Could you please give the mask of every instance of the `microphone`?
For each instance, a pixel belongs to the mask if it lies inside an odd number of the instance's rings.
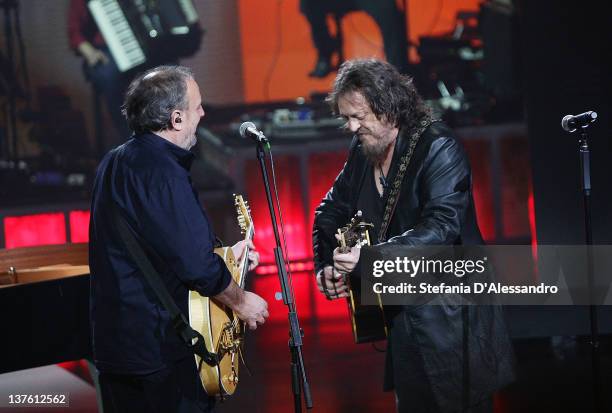
[[[589,111],[576,115],[567,115],[561,120],[561,125],[564,130],[568,132],[575,132],[579,128],[586,128],[597,119],[597,113],[593,111]]]
[[[261,131],[259,131],[253,122],[243,122],[240,126],[239,131],[241,138],[247,138],[247,137],[252,139],[258,143],[266,143],[267,139]]]

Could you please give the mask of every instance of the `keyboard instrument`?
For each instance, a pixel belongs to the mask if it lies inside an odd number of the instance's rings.
[[[191,45],[194,41],[199,48],[199,39],[203,33],[198,26],[199,17],[193,4],[192,0],[159,0],[155,1],[137,0],[90,0],[87,5],[120,71],[125,72],[139,67],[148,62],[169,62],[189,54],[181,51],[186,50],[193,54],[194,47],[185,48],[185,44]],[[174,47],[168,47],[171,43]]]

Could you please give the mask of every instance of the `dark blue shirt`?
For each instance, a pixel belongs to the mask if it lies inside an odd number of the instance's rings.
[[[169,291],[184,314],[188,315],[188,290],[194,290],[205,296],[217,295],[229,285],[231,276],[222,259],[213,252],[215,239],[211,226],[192,185],[189,171],[193,158],[193,154],[154,134],[144,134],[133,138],[107,154],[99,166],[94,184],[90,223],[91,321],[94,355],[97,367],[104,372],[124,374],[147,374],[168,366],[172,362],[192,354],[168,322],[168,314],[123,246],[115,227],[110,208],[111,202],[115,202],[134,231],[157,256],[152,259]],[[114,174],[112,170],[115,155],[117,159]]]

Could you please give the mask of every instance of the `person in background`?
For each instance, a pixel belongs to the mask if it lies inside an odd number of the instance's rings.
[[[334,53],[340,53],[342,46],[338,38],[331,35],[326,19],[331,14],[340,17],[352,11],[363,10],[375,20],[381,31],[386,59],[402,73],[408,73],[409,69],[407,33],[405,16],[397,7],[395,0],[380,0],[376,1],[360,0],[342,0],[336,1],[314,0],[300,0],[300,10],[310,25],[312,40],[318,54],[314,69],[309,73],[309,77],[323,78],[336,69],[332,64],[332,57]],[[342,28],[336,27],[338,33]]]
[[[85,77],[95,89],[96,93],[103,97],[105,105],[113,123],[115,134],[119,139],[114,142],[119,143],[125,141],[131,133],[121,113],[121,108],[123,97],[129,81],[124,74],[120,72],[87,6],[87,0],[70,0],[68,12],[68,35],[70,47],[75,53],[83,58],[83,69]]]

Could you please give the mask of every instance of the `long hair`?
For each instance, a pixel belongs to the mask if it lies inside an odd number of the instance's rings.
[[[419,127],[422,121],[429,121],[432,117],[432,112],[418,93],[411,77],[400,74],[395,67],[386,62],[375,59],[357,59],[346,61],[341,65],[333,85],[333,89],[329,94],[326,99],[334,113],[338,115],[338,99],[347,93],[358,92],[363,95],[377,119],[385,119],[397,127],[407,127],[410,131]]]
[[[194,77],[190,68],[180,66],[160,66],[149,70],[135,78],[130,84],[126,93],[122,111],[128,122],[129,126],[136,134],[164,130],[169,127],[171,115],[174,110],[184,110],[188,107],[187,96],[187,80]]]

